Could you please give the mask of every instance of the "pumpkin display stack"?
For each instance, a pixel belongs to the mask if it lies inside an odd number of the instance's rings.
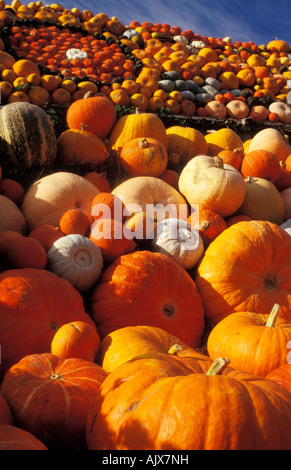
[[[280,38],[258,47],[253,41],[233,41],[229,36],[214,39],[175,25],[133,20],[124,25],[117,16],[59,4],[28,3],[0,1],[0,353],[0,450],[32,450],[167,451],[218,450],[291,450],[291,154],[290,129],[291,48]]]

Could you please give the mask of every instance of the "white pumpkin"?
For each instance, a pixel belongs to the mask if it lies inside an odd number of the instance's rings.
[[[199,234],[199,231],[194,229],[185,221],[173,218],[169,218],[157,224],[155,237],[152,246],[153,251],[159,252],[167,255],[188,270],[196,265],[204,253],[204,247],[202,239]]]
[[[88,54],[84,51],[80,49],[76,48],[71,48],[66,51],[66,56],[68,60],[79,59],[84,59],[88,58]]]
[[[282,224],[279,226],[289,233],[290,236],[291,234],[291,218],[290,218],[287,220]]]
[[[69,281],[78,291],[83,292],[91,288],[96,283],[100,276],[103,268],[103,257],[100,248],[89,239],[88,238],[78,234],[70,234],[55,241],[47,254],[48,258],[48,269],[57,275]]]

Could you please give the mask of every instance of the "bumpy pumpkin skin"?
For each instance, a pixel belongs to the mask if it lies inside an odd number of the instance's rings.
[[[133,359],[121,365],[109,374],[102,384],[90,409],[87,422],[87,445],[89,450],[208,450],[249,450],[288,449],[291,445],[290,427],[291,423],[291,394],[279,386],[269,381],[227,367],[220,375],[209,376],[205,375],[211,363],[206,355],[203,359],[157,355]]]
[[[78,291],[67,281],[45,270],[29,268],[7,270],[0,274],[0,334],[1,354],[0,379],[10,367],[24,356],[29,354],[49,352],[51,342],[55,333],[60,326],[71,321],[81,320],[94,324],[84,309],[83,300]]]
[[[102,274],[92,294],[91,301],[91,315],[97,326],[98,333],[102,339],[113,330],[127,326],[148,325],[161,328],[178,337],[193,348],[199,346],[204,328],[204,312],[200,297],[193,280],[184,268],[164,254],[147,251],[139,251],[118,257]]]
[[[280,304],[280,313],[286,321],[291,321],[291,280],[290,276],[291,250],[290,235],[275,224],[265,221],[241,221],[223,231],[209,246],[198,267],[195,281],[203,301],[206,317],[210,323],[217,324],[221,319],[235,311],[247,311],[258,313],[269,314],[275,303]]]
[[[95,396],[107,374],[102,368],[93,362],[77,358],[64,359],[49,353],[28,355],[12,366],[6,374],[1,385],[1,392],[12,410],[15,424],[21,428],[31,433],[51,449],[64,449],[84,445],[87,413]]]

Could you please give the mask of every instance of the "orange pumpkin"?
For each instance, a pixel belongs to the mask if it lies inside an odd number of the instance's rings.
[[[260,149],[247,152],[241,164],[241,172],[245,179],[248,176],[259,177],[267,179],[274,183],[279,177],[281,173],[281,169],[278,157],[273,153],[269,151],[262,149]]]
[[[168,155],[166,150],[162,143],[153,138],[147,137],[139,138],[139,137],[132,140],[125,144],[120,154],[120,161],[125,173],[129,176],[149,176],[158,177],[165,171],[168,161]]]
[[[47,256],[43,247],[39,241],[33,238],[25,236],[15,231],[5,231],[0,234],[0,253],[2,260],[5,260],[8,269],[17,268],[31,268],[44,269],[47,264]]]
[[[60,227],[55,227],[51,225],[45,224],[36,227],[30,232],[28,236],[35,239],[39,241],[47,253],[55,241],[65,235],[64,234],[59,228]]]
[[[159,327],[178,337],[192,347],[200,345],[201,337],[204,327],[204,313],[200,297],[195,284],[185,269],[167,256],[159,253],[153,253],[149,251],[138,251],[117,258],[103,273],[92,294],[91,313],[96,324],[101,339],[112,331],[125,326],[146,325]]]
[[[39,451],[44,450],[48,450],[46,446],[38,439],[32,434],[22,429],[15,426],[9,425],[0,425],[0,450],[8,450],[21,451],[28,450],[30,451],[35,450]]]
[[[75,234],[79,234],[85,236],[89,233],[90,228],[91,224],[91,219],[86,213],[79,209],[75,208],[76,209],[70,209],[64,212],[60,219],[59,226],[60,230],[64,235]]]

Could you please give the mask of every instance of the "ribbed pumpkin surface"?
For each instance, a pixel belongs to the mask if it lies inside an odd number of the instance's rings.
[[[0,136],[7,141],[14,153],[16,158],[16,162],[12,161],[20,168],[42,167],[52,164],[56,158],[57,150],[56,137],[54,129],[49,117],[45,111],[39,107],[30,103],[22,102],[15,102],[7,105],[2,108],[0,112]]]

